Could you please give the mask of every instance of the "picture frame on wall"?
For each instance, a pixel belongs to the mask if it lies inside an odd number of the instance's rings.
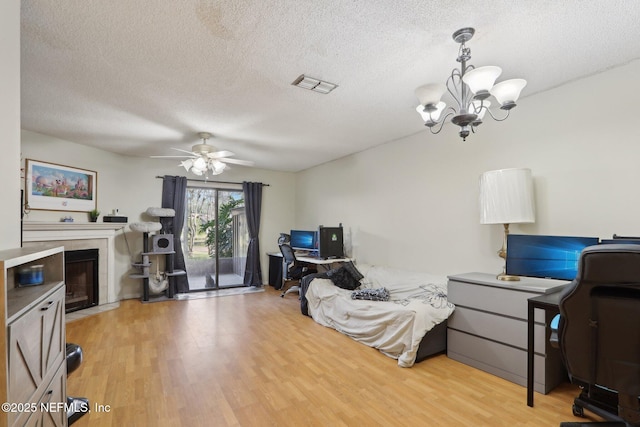
[[[88,212],[97,208],[97,172],[78,168],[31,159],[26,159],[25,168],[25,209],[42,210]]]

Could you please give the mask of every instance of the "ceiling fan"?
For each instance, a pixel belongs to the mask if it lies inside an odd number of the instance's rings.
[[[234,153],[226,150],[216,151],[217,149],[206,142],[213,136],[207,132],[199,132],[198,135],[203,141],[202,143],[193,145],[191,151],[171,147],[172,149],[187,154],[172,156],[150,156],[153,158],[187,158],[179,164],[187,170],[199,176],[211,174],[217,175],[223,172],[227,166],[227,163],[248,166],[253,166],[255,162],[244,160],[234,159],[229,157],[236,155]]]

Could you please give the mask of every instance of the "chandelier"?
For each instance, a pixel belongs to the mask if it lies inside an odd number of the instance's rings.
[[[496,121],[503,121],[509,116],[510,110],[514,108],[522,90],[526,84],[525,79],[513,79],[494,84],[502,71],[500,67],[492,66],[475,67],[467,63],[471,58],[471,50],[464,44],[473,37],[475,32],[474,28],[463,28],[453,33],[452,37],[460,45],[457,60],[460,64],[460,69],[453,69],[445,84],[427,84],[419,87],[414,91],[420,102],[416,110],[421,116],[431,133],[436,134],[441,131],[446,120],[451,116],[451,122],[460,127],[459,134],[463,141],[481,124],[486,112]],[[504,112],[502,117],[497,116],[488,108],[491,106],[490,95],[496,100]],[[441,99],[447,90],[457,105],[448,107]]]

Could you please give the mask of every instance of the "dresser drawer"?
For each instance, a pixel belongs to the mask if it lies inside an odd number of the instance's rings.
[[[527,320],[528,298],[539,296],[541,294],[517,290],[517,285],[513,285],[514,289],[500,288],[456,281],[457,280],[449,280],[448,285],[448,300],[457,306],[467,307],[513,317],[526,321]],[[544,319],[541,315],[540,319],[535,320],[543,323]]]
[[[522,386],[526,386],[527,370],[527,355],[525,351],[461,332],[449,329],[447,337],[447,356],[452,359],[492,374]],[[534,360],[535,368],[534,389],[541,393],[548,393],[558,382],[549,382],[545,374],[545,356],[535,355]]]
[[[457,330],[516,347],[522,350],[526,351],[528,344],[528,337],[527,322],[522,320],[496,315],[489,313],[458,306],[448,320],[448,327]],[[545,339],[545,326],[537,323],[534,328],[535,338],[535,352],[544,355],[546,346]]]

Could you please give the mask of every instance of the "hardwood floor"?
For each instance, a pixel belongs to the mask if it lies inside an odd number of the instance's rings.
[[[89,397],[92,410],[73,426],[369,426],[557,426],[561,421],[580,420],[572,415],[571,404],[578,390],[569,384],[562,385],[547,395],[535,394],[535,408],[526,407],[526,389],[439,355],[407,369],[398,367],[396,361],[331,329],[325,328],[300,313],[297,297],[291,294],[281,299],[278,292],[267,286],[266,292],[215,298],[142,304],[137,300],[123,301],[120,308],[67,323],[67,341],[80,344],[84,352],[84,363],[68,377],[68,395]]]

